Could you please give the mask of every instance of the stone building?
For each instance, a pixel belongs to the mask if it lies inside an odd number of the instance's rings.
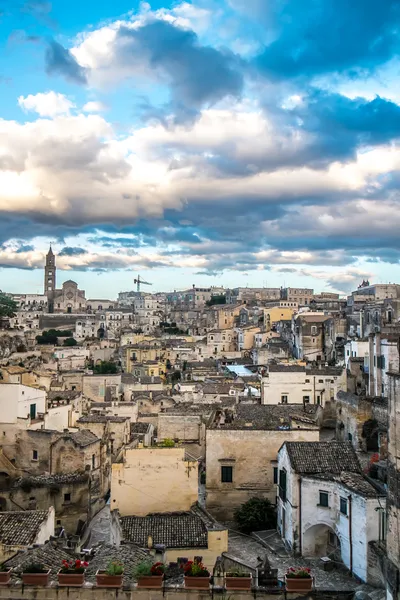
[[[375,486],[363,475],[355,452],[350,442],[285,442],[278,454],[277,495],[278,528],[283,539],[289,548],[302,556],[313,557],[325,557],[343,562],[350,572],[358,577],[364,582],[368,582],[369,543],[380,539],[383,535],[385,504],[385,493],[382,487]]]
[[[374,396],[388,396],[389,379],[388,372],[399,372],[400,368],[399,355],[399,349],[400,331],[397,333],[386,333],[382,332],[370,333],[369,338],[368,363],[369,387],[369,395]]]
[[[386,398],[352,394],[353,393],[341,391],[338,395],[335,405],[336,407],[336,439],[340,441],[350,441],[356,451],[369,452],[378,452],[381,458],[385,459],[387,451],[387,433],[388,403]]]
[[[324,325],[331,317],[322,313],[304,313],[293,317],[292,322],[292,335],[293,355],[297,358],[309,361],[317,361],[321,362],[326,360],[325,351],[325,329]]]
[[[62,284],[62,289],[54,289],[53,296],[54,300],[53,302],[54,312],[71,313],[81,313],[86,312],[86,302],[85,291],[78,289],[78,284],[72,280],[68,280]]]
[[[198,466],[196,461],[186,459],[184,448],[178,447],[169,448],[165,447],[136,448],[126,447],[123,453],[122,462],[112,464],[111,495],[111,510],[118,510],[121,516],[132,515],[144,516],[150,513],[164,512],[187,511],[198,499]]]
[[[3,432],[2,441],[3,454],[12,464],[15,471],[11,472],[4,464],[1,468],[15,478],[15,473],[32,476],[49,475],[69,475],[73,473],[88,473],[90,481],[90,502],[88,513],[91,517],[104,506],[105,497],[110,488],[111,466],[110,456],[107,452],[107,446],[90,431],[86,430],[58,432],[53,430],[40,429],[36,430],[25,430],[12,426],[2,425]]]
[[[96,414],[91,414],[79,418],[76,424],[80,429],[86,429],[92,432],[99,439],[106,443],[112,457],[116,457],[125,444],[129,443],[130,437],[130,418],[126,416],[102,415]]]
[[[386,542],[387,560],[385,570],[386,574],[387,600],[397,600],[400,596],[400,495],[399,491],[400,487],[400,458],[399,454],[400,438],[400,373],[389,373],[389,380],[388,409],[389,414],[388,425],[388,452],[387,471],[388,475],[387,490],[387,538]]]
[[[212,572],[218,557],[228,550],[228,530],[213,519],[205,510],[195,504],[187,510],[177,512],[149,514],[145,516],[123,516],[120,520],[119,526],[121,533],[121,539],[142,547],[147,547],[150,537],[154,545],[160,545],[165,548],[163,554],[164,563],[176,562],[179,557],[185,557],[192,561],[197,556],[201,556],[204,564]]]
[[[25,550],[34,544],[44,544],[52,536],[54,536],[55,525],[54,514],[54,508],[50,507],[45,510],[38,511],[34,510],[6,512],[0,512],[0,561],[3,562],[21,550]]]
[[[338,392],[346,389],[346,370],[342,368],[328,367],[313,368],[300,365],[270,364],[262,379],[262,404],[285,404],[304,403],[319,404],[324,407],[326,403],[334,400]]]
[[[0,510],[15,511],[19,508],[28,511],[32,510],[47,511],[49,506],[53,506],[55,513],[55,523],[57,527],[64,529],[67,535],[79,535],[83,526],[91,516],[90,509],[91,500],[90,479],[88,472],[78,472],[69,474],[29,476],[25,475],[10,482],[8,487],[0,491]]]
[[[319,441],[318,417],[323,410],[317,405],[305,405],[267,406],[247,404],[239,404],[235,409],[217,412],[214,423],[206,429],[206,504],[207,508],[217,519],[230,520],[236,508],[254,496],[265,497],[275,504],[276,490],[274,480],[278,450],[286,440],[299,441]]]

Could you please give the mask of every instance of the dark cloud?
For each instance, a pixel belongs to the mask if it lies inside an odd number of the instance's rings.
[[[182,119],[193,118],[201,106],[212,104],[228,96],[239,97],[243,89],[243,78],[239,58],[228,50],[224,51],[200,44],[195,33],[173,25],[163,20],[154,20],[137,29],[122,27],[118,30],[115,42],[115,62],[120,67],[134,68],[135,62],[138,67],[143,64],[149,69],[160,72],[161,76],[166,78],[170,88],[172,102],[176,115]]]
[[[82,255],[87,253],[87,250],[84,249],[80,247],[71,247],[65,246],[59,253],[58,251],[58,256],[77,256]]]
[[[400,13],[399,2],[395,0],[351,0],[308,0],[307,6],[297,0],[272,0],[265,4],[265,13],[269,31],[274,33],[275,38],[258,58],[258,66],[268,76],[278,78],[311,77],[326,73],[347,71],[354,75],[362,70],[369,71],[391,59],[398,48],[398,29],[400,21]]]
[[[34,250],[34,246],[32,245],[25,244],[21,244],[16,251],[18,253],[30,252]]]
[[[321,162],[353,156],[358,147],[369,145],[380,145],[400,137],[400,105],[377,96],[373,101],[368,101],[362,98],[351,99],[339,94],[331,94],[316,90],[307,97],[305,102],[291,111],[292,115],[301,120],[301,129],[314,134],[313,143],[303,156],[303,160],[310,165],[319,155]]]
[[[87,76],[84,68],[79,65],[70,51],[54,40],[51,40],[48,45],[45,56],[46,68],[46,72],[51,75],[61,75],[74,83],[82,85],[87,84]]]

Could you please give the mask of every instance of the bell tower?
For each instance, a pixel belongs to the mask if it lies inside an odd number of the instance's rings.
[[[46,256],[45,272],[44,287],[44,294],[47,295],[48,303],[48,312],[53,312],[54,308],[54,292],[56,288],[56,272],[55,257],[50,244],[50,249]]]

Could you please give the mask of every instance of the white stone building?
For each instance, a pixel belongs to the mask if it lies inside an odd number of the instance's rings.
[[[396,334],[382,333],[379,332],[370,334],[369,339],[369,347],[368,354],[365,360],[365,365],[367,366],[369,375],[369,396],[382,396],[387,397],[389,389],[389,379],[388,372],[399,372],[399,349],[398,344],[399,336]]]
[[[347,442],[285,442],[279,451],[276,470],[278,529],[286,545],[293,551],[304,557],[324,557],[341,562],[355,575],[365,582],[369,581],[369,542],[385,538],[385,493],[371,484],[362,473],[356,454],[351,444]]]
[[[368,340],[349,340],[345,345],[345,365],[347,370],[350,358],[363,358],[368,356],[369,346]]]
[[[310,368],[300,365],[270,364],[268,370],[261,381],[262,399],[262,404],[309,404],[319,404],[323,407],[326,402],[336,398],[338,391],[346,391],[346,373],[345,369],[332,367]]]
[[[46,411],[46,393],[44,390],[17,383],[2,383],[0,386],[0,411],[2,423],[19,424],[23,427],[29,427],[31,423],[39,418],[43,418]]]

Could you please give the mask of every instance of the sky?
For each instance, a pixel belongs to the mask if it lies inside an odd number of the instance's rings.
[[[182,289],[192,286],[299,286],[348,294],[366,278],[373,282],[400,282],[399,192],[400,140],[400,0],[210,0],[137,2],[133,0],[0,0],[0,290],[17,293],[43,292],[43,265],[50,242],[57,257],[57,284],[73,278],[89,297],[115,298],[119,291],[131,290],[138,272],[148,282],[147,291]]]

